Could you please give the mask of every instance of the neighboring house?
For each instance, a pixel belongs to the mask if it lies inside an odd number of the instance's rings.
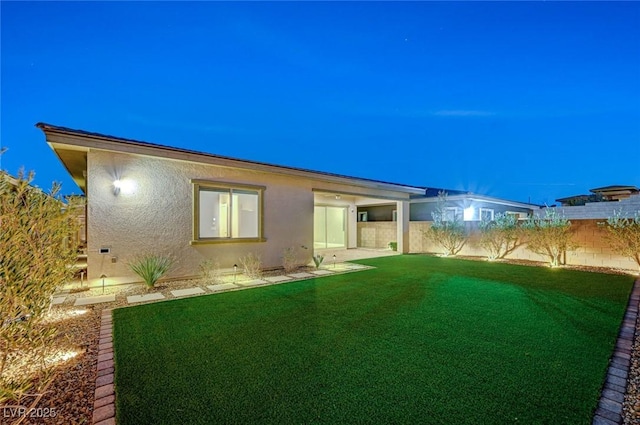
[[[281,267],[284,249],[294,247],[304,262],[310,261],[314,249],[357,247],[357,209],[359,205],[394,205],[397,220],[394,224],[394,238],[401,252],[409,252],[409,204],[412,195],[424,194],[424,188],[231,158],[39,123],[48,143],[86,196],[86,237],[89,280],[105,275],[114,283],[139,280],[128,268],[128,263],[141,253],[171,254],[177,261],[169,277],[187,277],[196,275],[201,262],[208,259],[217,260],[224,269],[239,263],[239,259],[250,252],[260,254],[264,268]]]
[[[511,201],[462,191],[437,188],[425,188],[425,194],[411,196],[410,208],[410,221],[433,221],[433,213],[437,210],[439,193],[446,193],[446,218],[453,221],[454,217],[466,222],[476,222],[484,219],[493,220],[496,214],[500,213],[513,214],[523,219],[539,209],[540,205]],[[391,205],[358,206],[358,217],[360,222],[377,221],[395,221],[395,206]]]
[[[433,213],[437,210],[439,199],[438,194],[442,192],[447,194],[445,207],[446,211],[445,219],[452,220],[456,218],[464,222],[469,232],[472,233],[482,219],[493,220],[498,213],[514,214],[520,219],[524,219],[541,207],[537,205],[518,202],[480,195],[464,191],[435,188],[425,188],[424,194],[412,195],[410,203],[410,252],[434,252],[435,246],[424,238],[424,233],[433,221]],[[382,248],[395,241],[394,226],[397,213],[394,204],[386,205],[365,205],[358,207],[358,246],[370,248]],[[464,252],[469,255],[479,255],[474,251]]]
[[[590,189],[591,194],[585,195],[578,195],[557,199],[555,201],[561,203],[561,206],[582,206],[588,203],[620,201],[636,195],[640,194],[640,189],[634,186],[629,186],[613,185],[600,188]]]

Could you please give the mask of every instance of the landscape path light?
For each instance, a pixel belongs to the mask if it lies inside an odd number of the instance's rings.
[[[234,273],[234,283],[236,282],[236,278],[237,270],[238,267],[237,264],[235,264],[233,265]]]

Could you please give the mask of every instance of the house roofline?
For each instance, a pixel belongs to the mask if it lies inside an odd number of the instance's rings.
[[[193,162],[197,162],[234,168],[248,169],[281,174],[301,176],[333,182],[353,184],[370,188],[398,191],[411,194],[425,194],[424,188],[396,183],[300,168],[273,164],[218,155],[192,150],[162,145],[69,128],[40,122],[35,125],[44,132],[48,143],[71,174],[73,174],[67,165],[58,154],[55,146],[62,145],[67,145],[84,148],[85,153],[89,148],[159,157]]]
[[[521,208],[536,209],[542,208],[542,206],[537,204],[533,204],[507,200],[483,195],[479,195],[471,193],[447,196],[447,201],[469,200],[474,201],[483,201],[501,204],[503,205],[517,207]],[[411,199],[411,203],[416,202],[420,203],[425,202],[438,202],[439,197],[417,197]]]

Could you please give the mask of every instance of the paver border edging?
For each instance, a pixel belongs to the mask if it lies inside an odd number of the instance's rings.
[[[98,356],[93,415],[93,425],[116,425],[115,414],[114,364],[113,356],[112,319],[112,309],[104,309],[101,314],[101,321],[98,346]]]
[[[635,280],[624,317],[609,365],[598,405],[593,418],[592,425],[619,425],[623,423],[623,404],[627,386],[631,360],[632,349],[638,317],[638,310],[640,299],[640,278]]]

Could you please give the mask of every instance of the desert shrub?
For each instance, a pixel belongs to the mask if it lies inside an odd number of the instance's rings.
[[[219,281],[221,277],[221,273],[220,266],[218,262],[211,259],[206,259],[200,263],[199,267],[202,277],[205,281],[214,283]]]
[[[632,259],[640,266],[640,210],[635,212],[633,217],[629,217],[623,216],[622,212],[614,210],[612,216],[607,219],[607,238],[612,249],[616,252]]]
[[[447,201],[447,196],[446,192],[439,192],[436,210],[432,214],[433,221],[430,227],[423,234],[426,238],[432,241],[442,249],[442,254],[446,256],[455,255],[463,248],[468,238],[464,224],[457,215],[452,217],[447,217],[446,211]]]
[[[167,273],[173,264],[173,261],[171,257],[165,255],[147,254],[143,254],[133,260],[128,264],[131,270],[141,277],[149,288],[153,288],[158,280]]]
[[[522,226],[526,240],[527,248],[531,251],[549,258],[551,266],[558,266],[561,261],[561,255],[576,246],[571,242],[571,222],[561,215],[554,209],[546,208],[544,216],[533,216],[524,221]]]
[[[481,221],[479,225],[480,237],[479,245],[486,250],[488,259],[492,260],[502,258],[515,250],[521,243],[521,238],[522,232],[518,225],[518,220],[516,215],[497,213],[493,221],[485,220]]]
[[[316,269],[318,269],[324,260],[325,257],[322,255],[320,254],[316,254],[312,256],[313,261],[315,265]]]
[[[301,264],[295,247],[290,247],[283,250],[283,267],[286,273],[292,272],[298,268]]]
[[[55,183],[50,192],[46,193],[30,185],[34,173],[26,175],[21,171],[15,179],[0,171],[0,295],[0,405],[11,400],[19,402],[24,396],[36,394],[44,390],[53,378],[51,365],[46,360],[55,348],[56,329],[49,323],[43,320],[50,307],[53,293],[73,276],[77,249],[71,242],[79,227],[74,211],[79,201],[77,197],[66,205],[59,195],[60,185]]]
[[[240,263],[243,269],[246,276],[253,279],[259,279],[262,275],[262,264],[260,255],[252,252],[251,252],[240,258]]]

